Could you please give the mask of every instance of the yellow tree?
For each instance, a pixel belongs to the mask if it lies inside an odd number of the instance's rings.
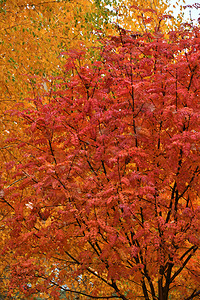
[[[5,178],[9,181],[6,186],[17,184],[10,167],[7,162],[11,160],[21,163],[24,155],[19,153],[16,145],[5,146],[5,140],[11,136],[17,130],[19,138],[22,134],[22,125],[18,119],[7,115],[6,111],[12,108],[20,102],[29,107],[29,98],[38,94],[40,89],[47,92],[51,86],[51,82],[47,78],[54,76],[59,74],[63,63],[60,53],[74,47],[79,48],[92,47],[96,40],[95,30],[99,28],[107,27],[106,10],[97,3],[93,3],[89,0],[79,1],[42,1],[38,0],[30,1],[23,0],[11,1],[13,0],[5,1],[0,1],[0,47],[1,51],[0,62],[0,89],[1,93],[0,100],[0,152],[1,170],[4,162],[6,164],[6,168],[2,174],[1,183],[1,189],[4,185]],[[7,253],[1,262],[0,270],[2,281],[1,283],[2,291],[7,290],[7,279],[10,260],[14,261],[14,256]],[[0,223],[3,224],[4,219],[14,211],[13,207],[2,201],[2,197],[0,195],[1,207]],[[5,224],[1,226],[1,249],[3,247],[6,237],[10,234]],[[35,83],[40,76],[40,87],[35,88]],[[101,14],[105,16],[104,20],[100,18]]]
[[[97,39],[96,30],[100,28],[103,30],[109,27],[108,22],[108,16],[106,8],[97,2],[92,2],[88,0],[77,1],[31,0],[22,0],[12,1],[2,0],[0,3],[0,45],[1,53],[0,62],[1,66],[0,71],[0,130],[1,134],[0,143],[1,161],[6,161],[8,155],[13,157],[14,160],[17,156],[17,149],[15,148],[13,153],[10,148],[5,147],[4,140],[8,137],[12,135],[12,132],[17,130],[20,137],[21,125],[18,120],[8,117],[5,112],[21,102],[28,107],[30,97],[38,95],[40,90],[48,92],[52,84],[51,77],[60,74],[63,63],[61,52],[66,51],[72,48],[90,48],[94,52],[93,46],[97,44]],[[37,90],[34,84],[37,82]]]
[[[169,10],[170,0],[127,0],[123,0],[118,3],[115,7],[116,15],[115,19],[117,23],[125,29],[137,32],[143,33],[156,30],[161,31],[166,34],[171,28],[178,29],[182,21],[183,14],[181,13],[178,16],[178,18],[174,18],[172,17],[170,22],[162,21],[164,20],[163,15],[173,16],[173,11]],[[181,5],[180,8],[181,12],[183,8]],[[173,7],[175,7],[179,4],[177,4]]]

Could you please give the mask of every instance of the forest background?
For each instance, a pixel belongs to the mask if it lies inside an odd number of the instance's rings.
[[[61,257],[54,259],[57,254],[58,245],[46,256],[47,260],[41,259],[41,251],[50,245],[44,238],[37,251],[33,249],[38,247],[28,233],[41,228],[47,233],[47,228],[52,226],[49,213],[56,219],[58,211],[56,210],[50,213],[50,208],[43,207],[34,212],[33,197],[33,192],[26,180],[29,176],[25,170],[26,160],[29,154],[29,149],[23,150],[24,143],[35,143],[28,141],[27,124],[18,113],[28,109],[30,116],[34,105],[38,106],[37,99],[51,97],[56,82],[64,79],[66,83],[75,73],[75,68],[70,74],[66,72],[66,68],[70,68],[68,59],[75,60],[81,59],[81,64],[90,67],[101,59],[105,40],[130,34],[135,38],[141,37],[149,32],[155,32],[158,27],[162,38],[167,39],[167,32],[181,30],[184,23],[184,10],[181,6],[180,13],[174,18],[166,17],[166,22],[161,22],[161,16],[166,16],[174,13],[170,9],[170,2],[174,10],[181,4],[160,0],[135,1],[131,0],[118,1],[112,0],[47,1],[37,0],[0,0],[0,44],[1,54],[0,87],[1,91],[0,100],[0,129],[1,189],[0,194],[1,206],[0,210],[1,246],[0,266],[1,282],[0,290],[2,299],[28,299],[32,297],[36,299],[88,299],[88,289],[85,285],[90,286],[93,297],[100,298],[98,291],[102,289],[102,285],[94,280],[94,272],[85,277],[78,271],[73,270],[74,274],[73,280],[68,279],[58,262]],[[138,300],[141,296],[139,290],[130,291],[130,286],[123,283],[120,287],[121,291],[127,290],[124,297],[118,290],[110,274],[107,279],[112,281],[108,289],[109,297],[101,296],[105,299],[109,298],[132,299],[134,293],[138,293]],[[29,274],[35,272],[35,266],[32,262],[33,258],[37,260],[45,270],[48,278],[32,279]],[[199,284],[195,278],[190,284],[191,291],[184,291],[185,299],[192,299],[199,296]],[[156,299],[165,300],[170,299],[168,294],[159,299],[152,291],[150,297],[144,293],[143,299]],[[197,248],[193,245],[188,253],[188,261],[197,252]],[[27,231],[20,229],[24,226],[29,226],[27,222],[31,223],[32,229]],[[76,50],[84,54],[79,57],[69,50]],[[177,289],[171,297],[180,297],[180,293]],[[55,233],[54,238],[62,240],[57,231],[51,231]],[[76,293],[65,293],[69,287]],[[60,277],[57,284],[55,277],[58,272]],[[177,285],[186,279],[187,272]],[[193,29],[193,23],[189,18],[188,22]],[[197,277],[199,273],[199,264],[196,268]],[[27,257],[26,265],[23,265],[23,259]],[[145,292],[145,280],[142,287]],[[59,291],[51,289],[57,286]],[[127,255],[121,252],[120,257]],[[174,274],[182,270],[182,266]],[[81,90],[76,92],[83,95]],[[114,288],[115,293],[110,292]],[[176,190],[175,184],[172,189]],[[29,275],[25,274],[28,269]],[[192,11],[197,11],[194,7]],[[83,290],[87,292],[81,294]],[[15,136],[15,140],[11,139]]]

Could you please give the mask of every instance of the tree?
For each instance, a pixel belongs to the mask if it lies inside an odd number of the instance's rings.
[[[114,30],[110,20],[116,20],[116,13],[112,10],[107,8],[108,5],[114,6],[120,15],[118,18],[120,25],[129,24],[128,26],[133,23],[130,18],[137,14],[133,11],[129,14],[131,4],[136,3],[133,1],[120,1],[122,5],[118,7],[115,0],[94,0],[96,1],[83,0],[79,1],[53,0],[46,1],[42,0],[24,0],[12,1],[2,0],[0,3],[0,27],[1,31],[0,35],[1,55],[1,79],[0,83],[1,91],[1,110],[9,106],[10,101],[14,102],[23,101],[29,96],[31,90],[34,86],[31,80],[27,84],[24,74],[42,76],[45,84],[45,77],[61,73],[62,60],[59,55],[61,51],[66,51],[67,49],[80,47],[81,48],[87,47],[91,48],[97,41],[96,30],[100,30],[104,33],[108,33],[113,34]],[[148,0],[145,5],[157,11],[157,15],[165,13],[168,6],[163,0],[156,1]],[[140,21],[133,29],[137,30],[145,25]],[[137,1],[139,6],[144,7],[144,1]],[[147,19],[148,12],[143,12],[144,19]]]
[[[28,108],[30,104],[29,99],[35,95],[49,90],[51,86],[50,76],[55,76],[62,72],[63,59],[59,52],[75,47],[83,48],[88,47],[93,51],[93,55],[95,58],[95,51],[91,47],[94,43],[98,44],[97,39],[97,35],[94,34],[97,29],[107,30],[111,27],[108,23],[108,13],[106,9],[95,2],[87,1],[63,1],[25,0],[11,1],[1,0],[0,3],[0,41],[1,49],[0,88],[1,92],[0,103],[0,158],[3,184],[6,179],[8,186],[13,184],[12,174],[12,168],[8,167],[10,161],[14,160],[20,163],[23,158],[23,155],[14,144],[6,145],[5,141],[7,137],[12,136],[13,132],[17,131],[18,137],[23,136],[23,125],[20,120],[9,116],[6,112],[8,110],[18,103],[22,102]],[[15,259],[12,253],[7,254],[0,263],[1,290],[6,294],[8,285],[10,260],[14,263]],[[1,241],[1,248],[3,248],[7,235],[9,235],[9,228],[5,226],[4,221],[8,214],[12,213],[12,208],[2,204],[0,215]],[[35,86],[34,83],[40,76],[40,85]],[[6,171],[1,166],[6,162],[7,166]]]
[[[13,179],[12,164],[12,160],[19,163],[23,160],[23,153],[19,151],[15,144],[6,145],[5,139],[17,131],[18,139],[23,138],[24,130],[23,125],[19,119],[8,116],[5,111],[13,107],[16,103],[23,102],[24,107],[31,107],[29,99],[40,93],[49,91],[52,85],[51,76],[62,74],[62,67],[64,60],[60,54],[61,51],[66,51],[71,48],[76,48],[89,49],[89,55],[86,56],[93,61],[98,54],[97,48],[98,42],[97,30],[101,30],[99,36],[106,34],[114,34],[115,28],[110,21],[116,13],[105,6],[109,4],[115,5],[114,1],[60,1],[26,0],[10,1],[2,0],[0,3],[0,20],[1,68],[0,72],[1,76],[0,85],[1,92],[0,119],[0,153],[2,175],[2,184],[10,188],[19,181]],[[2,282],[1,283],[1,289],[6,295],[9,276],[9,265],[15,261],[13,251],[8,255],[3,257],[0,269]],[[13,209],[4,202],[1,208],[0,226],[1,230],[1,249],[6,241],[6,237],[9,236],[9,228],[3,223],[8,214],[12,214]],[[122,21],[122,16],[118,16],[119,25]],[[6,163],[6,168],[2,169],[3,163]],[[37,88],[34,83],[37,81]],[[159,10],[159,4],[157,3],[157,7]],[[127,10],[123,8],[123,13]],[[120,4],[128,4],[125,2]]]
[[[39,93],[34,88],[35,76],[39,75],[41,78],[41,88],[48,90],[52,84],[46,78],[52,75],[55,76],[60,74],[63,61],[60,52],[74,47],[78,48],[90,47],[97,42],[97,36],[93,33],[100,28],[104,30],[109,28],[108,20],[108,13],[106,9],[101,8],[97,4],[87,0],[77,1],[76,5],[70,1],[57,1],[51,0],[47,1],[33,0],[26,0],[10,1],[2,0],[0,3],[0,22],[1,68],[0,72],[1,78],[0,82],[1,94],[0,102],[1,128],[1,147],[3,147],[4,136],[8,136],[8,131],[16,130],[17,124],[5,116],[5,111],[20,101],[29,105],[30,93]],[[99,17],[101,10],[101,21]]]
[[[11,266],[12,273],[11,286],[20,290],[28,297],[38,291],[55,299],[59,297],[60,288],[67,293],[68,300],[71,294],[79,295],[79,299],[142,299],[197,299],[200,293],[199,243],[200,208],[199,201],[199,111],[200,107],[199,94],[200,83],[199,78],[200,33],[198,27],[188,27],[180,31],[171,31],[166,38],[158,30],[138,36],[124,30],[117,36],[105,41],[100,59],[91,64],[85,64],[83,51],[74,50],[67,53],[68,58],[64,68],[67,76],[56,78],[50,93],[33,98],[31,109],[11,111],[25,122],[23,129],[23,139],[17,136],[11,138],[6,142],[17,144],[19,149],[24,155],[24,159],[17,163],[13,161],[5,166],[15,175],[15,183],[3,191],[2,198],[3,206],[8,205],[13,212],[7,219],[7,225],[10,231],[5,251],[14,251],[16,261]]]

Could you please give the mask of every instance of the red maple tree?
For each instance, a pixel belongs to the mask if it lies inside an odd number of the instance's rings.
[[[11,286],[20,288],[27,296],[37,291],[49,294],[56,299],[59,289],[65,291],[68,296],[72,293],[79,294],[80,299],[139,299],[154,300],[181,299],[190,300],[200,296],[200,270],[199,266],[200,224],[199,174],[200,126],[199,118],[200,102],[200,33],[198,27],[171,33],[166,37],[157,32],[145,34],[133,37],[125,31],[118,36],[106,41],[99,60],[90,65],[83,65],[84,52],[70,51],[65,68],[65,77],[55,79],[50,92],[33,100],[32,108],[17,113],[25,122],[24,140],[20,142],[16,136],[8,141],[17,144],[25,157],[23,162],[14,164],[17,179],[23,179],[5,191],[4,200],[13,208],[14,214],[8,218],[7,224],[12,232],[7,247],[15,252],[16,263],[11,266],[12,275]]]

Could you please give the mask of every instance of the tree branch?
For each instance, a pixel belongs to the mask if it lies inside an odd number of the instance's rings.
[[[197,292],[194,291],[191,296],[188,297],[183,300],[190,300],[195,298],[195,297],[200,295],[200,290]]]
[[[174,274],[171,278],[170,283],[173,282],[173,281],[181,272],[189,261],[193,255],[197,250],[199,248],[196,246],[192,246],[194,247],[192,252],[186,259],[183,264]]]
[[[109,299],[113,298],[117,299],[116,298],[120,299],[121,297],[113,295],[114,296],[96,296],[90,295],[86,293],[78,291],[65,288],[57,283],[51,280],[50,283],[55,286],[59,287],[61,289],[66,292],[74,293],[88,297],[92,299]],[[46,280],[49,279],[43,276],[38,276],[36,277],[42,278]]]

